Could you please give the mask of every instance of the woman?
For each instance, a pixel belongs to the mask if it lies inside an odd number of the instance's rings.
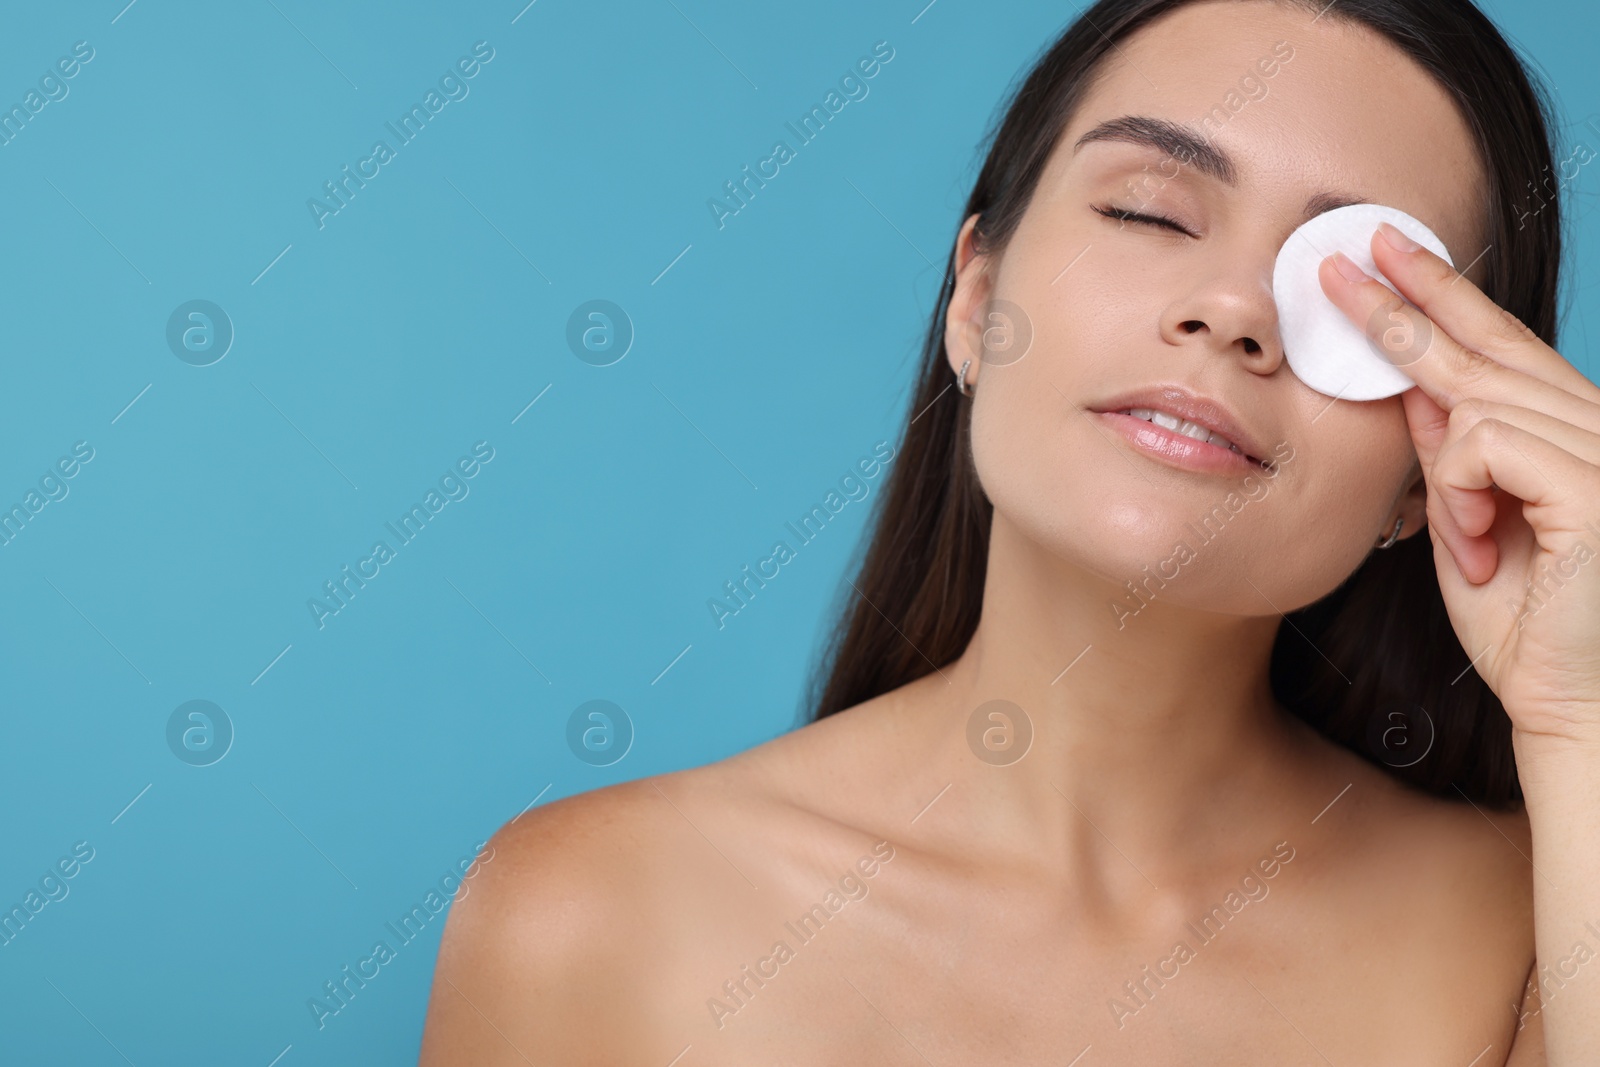
[[[924,364],[864,565],[852,583],[814,723],[724,762],[575,796],[523,814],[494,837],[497,860],[448,920],[423,1045],[424,1064],[1036,1063],[1583,1064],[1600,1056],[1600,761],[1600,585],[1588,560],[1600,547],[1600,391],[1552,349],[1561,231],[1556,203],[1529,199],[1553,174],[1545,105],[1503,40],[1467,0],[1100,0],[1042,57],[1004,116],[958,232]],[[1343,402],[1312,391],[1284,363],[1269,279],[1278,248],[1307,217],[1362,200],[1397,207],[1428,224],[1466,272],[1373,235],[1374,261],[1411,303],[1332,258],[1320,267],[1324,292],[1377,340],[1404,322],[1413,343],[1395,354],[1419,386],[1380,402]],[[1205,446],[1119,411],[1176,408],[1227,439]]]

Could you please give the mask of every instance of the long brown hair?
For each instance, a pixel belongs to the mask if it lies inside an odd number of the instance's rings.
[[[1272,693],[1283,706],[1330,738],[1427,792],[1509,808],[1522,800],[1502,703],[1471,667],[1447,616],[1437,581],[1429,536],[1417,535],[1371,555],[1331,594],[1288,615],[1279,628],[1269,667]],[[873,512],[868,540],[853,583],[845,585],[805,701],[818,720],[910,682],[959,657],[979,624],[992,508],[978,481],[969,446],[970,406],[955,392],[945,350],[944,319],[954,288],[954,243],[926,337],[920,379],[907,407],[898,456]],[[1559,197],[1548,205],[1553,157],[1549,136],[1554,110],[1548,90],[1533,78],[1490,20],[1468,0],[1338,0],[1325,14],[1380,33],[1429,72],[1451,94],[1472,132],[1489,181],[1484,292],[1550,344],[1555,342],[1563,231]],[[1099,62],[1134,31],[1195,0],[1098,0],[1047,49],[1015,92],[991,137],[987,156],[961,218],[981,215],[973,236],[979,250],[1002,252],[1027,206],[1042,170],[1086,92]],[[1324,0],[1281,0],[1314,11],[1325,10]]]

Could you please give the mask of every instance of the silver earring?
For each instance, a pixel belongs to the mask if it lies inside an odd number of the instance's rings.
[[[1397,542],[1404,522],[1403,516],[1397,520],[1393,530],[1387,537],[1377,543],[1376,547],[1380,549],[1387,549]]]
[[[958,389],[963,396],[970,397],[974,395],[974,388],[968,385],[966,378],[967,370],[972,361],[968,359],[963,364],[959,372],[956,373]]]

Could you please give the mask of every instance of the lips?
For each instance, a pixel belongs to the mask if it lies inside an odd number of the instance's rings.
[[[1173,385],[1161,385],[1133,390],[1093,405],[1090,410],[1099,413],[1118,413],[1144,419],[1175,433],[1239,453],[1258,466],[1268,466],[1265,445],[1222,404]]]
[[[1234,443],[1201,425],[1162,410],[1136,407],[1119,413],[1132,416],[1192,438],[1245,455]]]

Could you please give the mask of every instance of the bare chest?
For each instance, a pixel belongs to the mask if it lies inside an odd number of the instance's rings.
[[[1460,1067],[1503,1063],[1516,1023],[1505,977],[1516,967],[1493,942],[1438,944],[1405,940],[1379,922],[1373,931],[1297,928],[1293,914],[1241,913],[1226,923],[1179,923],[1167,933],[1112,944],[1064,916],[1054,925],[1023,924],[979,909],[905,927],[863,910],[817,923],[779,922],[767,942],[752,942],[746,958],[684,989],[675,1013],[683,1022],[684,1063],[1044,1063],[1091,1065],[1242,1062]]]

